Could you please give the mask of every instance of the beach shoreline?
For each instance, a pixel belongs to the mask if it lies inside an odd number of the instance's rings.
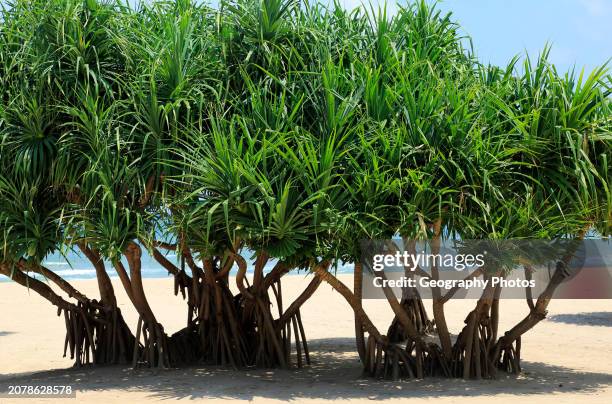
[[[503,375],[497,380],[472,381],[440,379],[413,380],[394,382],[361,377],[360,366],[354,346],[354,329],[352,312],[340,295],[324,283],[303,307],[302,316],[311,351],[313,365],[303,369],[278,370],[252,369],[237,371],[220,367],[202,366],[156,371],[131,369],[125,366],[71,368],[72,360],[62,357],[65,324],[55,314],[55,308],[34,293],[16,284],[3,282],[0,286],[0,306],[4,315],[0,318],[0,392],[12,384],[56,384],[68,383],[75,387],[79,401],[96,403],[160,401],[167,399],[204,399],[208,402],[225,402],[232,400],[263,402],[294,400],[301,402],[362,402],[374,400],[392,402],[411,398],[416,402],[433,400],[445,402],[505,402],[517,398],[537,403],[575,402],[579,400],[606,403],[612,401],[612,353],[605,349],[612,337],[612,300],[554,300],[550,306],[549,317],[523,338],[523,373],[517,377]],[[184,327],[186,306],[181,297],[173,295],[172,279],[144,279],[146,290],[151,297],[152,308],[170,334]],[[392,318],[388,304],[382,300],[366,300],[363,305],[378,328],[385,331]],[[469,300],[449,301],[447,314],[450,329],[457,333],[474,302]],[[527,304],[520,300],[502,301],[503,309],[500,330],[506,329],[527,313]],[[305,285],[303,274],[283,278],[283,292],[288,302],[292,301]],[[130,328],[136,325],[137,317],[119,283],[113,280],[120,306]],[[95,280],[74,281],[77,287],[93,299],[98,294]],[[28,402],[33,400],[0,398],[0,403]],[[345,284],[353,284],[351,275],[339,275]],[[52,399],[52,402],[75,402],[71,399]]]

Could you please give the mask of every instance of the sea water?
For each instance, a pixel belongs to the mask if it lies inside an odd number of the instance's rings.
[[[68,251],[64,255],[58,252],[51,254],[43,261],[43,265],[63,278],[67,280],[80,280],[95,279],[96,276],[95,271],[90,261],[80,253],[75,251]],[[142,260],[142,276],[145,278],[165,278],[171,276],[165,268],[161,265],[143,249]],[[176,254],[172,250],[165,253],[166,258],[178,267],[180,267]],[[352,264],[338,265],[337,273],[352,273]],[[107,272],[111,278],[116,278],[117,274],[110,262],[105,262]],[[276,260],[270,260],[264,268],[264,273],[270,272],[276,263]],[[249,261],[247,269],[247,273],[253,273],[253,265]],[[5,276],[0,275],[0,282],[5,282],[10,280]],[[246,259],[250,258],[252,254],[249,252],[242,254]],[[230,273],[235,274],[238,268],[235,264]],[[29,273],[38,279],[44,279],[41,275]],[[289,274],[297,274],[297,271],[293,271]],[[124,259],[124,265],[127,265]],[[301,270],[299,273],[305,273]],[[188,266],[186,269],[189,272]]]

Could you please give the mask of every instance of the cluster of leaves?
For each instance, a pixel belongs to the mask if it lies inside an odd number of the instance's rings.
[[[217,9],[187,0],[145,3],[133,8],[127,3],[92,0],[13,0],[4,5],[0,17],[0,193],[1,261],[11,261],[23,257],[39,261],[53,251],[85,240],[109,259],[118,259],[130,240],[173,239],[202,257],[219,256],[245,247],[304,267],[319,258],[354,260],[359,254],[359,239],[431,236],[433,222],[442,221],[447,237],[484,238],[556,237],[575,234],[592,225],[601,234],[610,234],[612,219],[609,158],[611,151],[611,78],[603,67],[586,76],[574,73],[560,74],[547,61],[547,48],[535,62],[514,60],[506,67],[482,66],[472,57],[450,16],[421,0],[388,15],[385,8],[347,10],[336,4],[327,7],[315,2],[287,0],[222,1]]]

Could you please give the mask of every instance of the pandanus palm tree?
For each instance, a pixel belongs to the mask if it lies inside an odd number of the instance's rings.
[[[62,219],[69,205],[82,198],[78,191],[78,182],[85,168],[81,154],[96,146],[99,127],[107,120],[92,113],[105,114],[111,98],[111,81],[119,71],[116,62],[121,60],[121,54],[113,54],[113,44],[106,29],[101,29],[111,18],[110,9],[92,2],[88,4],[73,2],[67,4],[36,2],[18,2],[4,10],[3,21],[7,22],[2,36],[4,45],[1,53],[10,63],[5,65],[11,73],[3,88],[6,102],[3,112],[2,138],[3,190],[3,221],[8,224],[4,237],[7,246],[20,239],[27,241],[27,250],[6,247],[3,259],[4,271],[26,286],[35,285],[34,290],[51,300],[65,315],[67,330],[66,347],[70,347],[71,355],[78,364],[90,360],[96,363],[125,361],[132,354],[133,338],[118,309],[112,287],[97,253],[82,245],[99,275],[100,301],[88,298],[59,276],[41,265],[44,256],[72,244]],[[37,279],[30,276],[30,272],[38,273],[54,283],[77,303],[70,303]],[[78,142],[79,146],[65,152],[65,143]],[[39,27],[32,31],[23,23]],[[63,164],[73,158],[73,165]]]
[[[131,362],[135,365],[172,366],[196,362],[245,366],[285,367],[310,361],[300,310],[323,281],[339,291],[354,311],[357,351],[368,374],[391,377],[493,377],[498,370],[520,371],[520,337],[543,318],[553,292],[565,275],[559,270],[542,296],[528,299],[530,315],[502,335],[499,329],[499,288],[485,290],[453,343],[443,307],[455,292],[433,288],[431,314],[416,291],[407,289],[400,298],[389,287],[383,290],[395,318],[386,333],[377,329],[362,306],[361,240],[401,237],[409,250],[416,241],[429,240],[432,248],[449,239],[580,238],[592,227],[601,235],[610,235],[610,77],[604,67],[589,75],[560,74],[542,57],[517,69],[517,58],[504,68],[479,65],[465,48],[451,17],[420,0],[389,16],[384,9],[351,10],[312,3],[276,0],[221,2],[218,10],[186,1],[142,3],[135,9],[124,3],[58,1],[16,1],[3,9],[0,38],[0,218],[3,227],[0,272],[42,295],[65,314],[68,346],[77,363]],[[185,328],[169,336],[153,311],[142,280],[141,256],[150,253],[174,278],[174,294],[181,293],[187,308]],[[78,249],[95,267],[101,298],[91,299],[41,263],[51,252]],[[116,272],[139,318],[134,334],[122,318],[108,273]],[[298,269],[314,274],[298,298],[289,304],[283,300],[281,277]],[[340,263],[355,263],[353,290],[333,273]],[[409,276],[439,277],[439,267],[420,271]],[[493,264],[489,272],[468,275],[489,277],[501,270]],[[175,250],[179,261],[168,260],[164,250]]]

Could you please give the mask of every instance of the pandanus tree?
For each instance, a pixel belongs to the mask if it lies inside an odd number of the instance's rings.
[[[525,198],[523,208],[533,208],[534,214],[523,212],[521,224],[537,218],[537,222],[528,227],[516,226],[514,237],[571,238],[582,240],[590,230],[609,236],[610,214],[610,169],[607,162],[610,151],[610,117],[605,112],[609,107],[609,90],[605,84],[607,70],[603,67],[595,70],[587,77],[570,73],[562,77],[545,61],[549,50],[545,50],[534,68],[528,58],[525,63],[523,75],[515,82],[505,111],[521,141],[527,143],[532,157],[522,157],[523,162],[532,161],[523,165],[530,189]],[[516,372],[520,371],[520,337],[546,316],[546,310],[555,290],[570,274],[566,269],[573,257],[571,249],[562,257],[548,286],[535,301],[528,294],[527,301],[530,313],[520,322],[504,334],[495,345],[492,359],[507,369]],[[532,269],[525,265],[526,274]],[[505,358],[499,357],[503,351]]]
[[[131,355],[133,338],[118,309],[113,290],[98,253],[89,249],[86,243],[81,246],[99,274],[100,300],[91,299],[76,290],[73,286],[41,264],[46,255],[72,245],[62,219],[68,205],[84,197],[75,185],[84,169],[82,156],[96,146],[98,133],[91,133],[106,123],[105,116],[98,122],[79,106],[86,106],[101,113],[106,111],[112,102],[112,81],[121,70],[121,57],[103,26],[113,18],[110,10],[95,3],[84,4],[73,2],[67,4],[38,2],[18,2],[4,10],[2,35],[4,66],[2,133],[2,213],[4,232],[3,272],[25,286],[29,286],[58,306],[58,314],[63,311],[67,326],[66,346],[77,363],[87,362],[102,363],[124,361]],[[30,276],[31,272],[41,274],[77,302],[67,301],[37,279]],[[65,151],[64,144],[78,141],[84,148]],[[64,165],[72,158],[76,159],[71,166]]]
[[[605,69],[597,70],[586,80],[570,84],[572,76],[558,77],[543,54],[534,70],[526,61],[522,77],[495,69],[488,70],[481,81],[476,105],[482,115],[464,127],[456,126],[440,138],[422,138],[422,143],[431,154],[434,163],[429,167],[426,160],[407,168],[410,174],[406,188],[410,191],[411,217],[424,232],[429,230],[426,224],[427,208],[433,205],[432,212],[443,212],[444,225],[435,226],[433,237],[447,237],[495,239],[583,237],[592,226],[605,229],[609,224],[607,151],[609,146],[609,118],[601,115],[609,103],[603,85]],[[434,323],[441,344],[425,345],[408,316],[395,308],[396,322],[402,326],[408,341],[402,354],[392,344],[377,347],[377,354],[367,353],[367,371],[397,377],[401,374],[422,377],[424,371],[449,376],[492,377],[499,368],[514,372],[520,371],[520,337],[544,317],[554,290],[569,274],[563,268],[573,256],[568,252],[545,290],[536,301],[528,299],[529,315],[498,339],[500,287],[485,290],[476,307],[466,318],[466,325],[452,345],[443,315],[443,305],[454,294],[453,289],[442,297],[432,290]],[[502,275],[509,269],[492,262],[485,273],[472,273],[467,277]],[[571,110],[587,112],[581,120],[568,120],[565,114]],[[436,277],[435,266],[429,274],[418,268],[416,276]],[[397,298],[386,290],[391,306],[397,308]],[[553,107],[560,98],[566,107]],[[593,156],[593,149],[601,153]]]
[[[185,162],[189,169],[181,179],[168,179],[177,184],[176,203],[184,206],[177,222],[177,231],[183,231],[204,266],[204,289],[197,317],[202,336],[208,336],[206,355],[216,362],[246,365],[286,366],[290,359],[291,325],[296,340],[297,364],[309,360],[299,308],[319,285],[318,281],[311,282],[300,296],[285,311],[282,298],[281,277],[294,268],[306,268],[316,265],[326,265],[315,261],[317,247],[316,238],[318,226],[315,206],[321,197],[321,191],[312,192],[304,184],[304,166],[301,159],[307,157],[291,149],[289,138],[297,133],[259,131],[251,133],[245,118],[237,117],[229,123],[213,122],[211,135],[196,133],[189,141],[196,145]],[[238,295],[233,295],[230,289],[229,270],[234,262],[238,269],[234,280]],[[253,263],[253,276],[251,284],[247,278],[247,263],[250,259]],[[278,319],[272,312],[271,297],[278,312]],[[308,134],[304,132],[301,147],[308,143]],[[274,263],[269,273],[264,274],[264,266]],[[318,152],[309,148],[301,151],[305,153]],[[319,175],[331,175],[328,171]]]
[[[533,66],[528,58],[520,69],[515,59],[505,68],[479,65],[463,46],[456,23],[422,0],[402,8],[392,17],[384,9],[352,10],[315,3],[274,0],[221,2],[217,10],[188,1],[146,3],[133,9],[125,3],[58,1],[16,1],[3,8],[0,30],[0,216],[2,227],[1,273],[44,296],[65,315],[67,348],[78,364],[130,362],[135,365],[167,367],[199,362],[236,366],[286,367],[310,362],[301,308],[324,281],[346,298],[354,313],[357,351],[367,374],[389,377],[493,377],[498,370],[519,372],[521,336],[541,320],[557,286],[568,276],[562,265],[537,301],[527,292],[528,316],[503,334],[499,329],[499,287],[486,289],[454,339],[446,323],[444,305],[456,292],[432,289],[431,311],[415,289],[404,289],[401,297],[383,288],[394,319],[385,332],[377,329],[362,306],[361,240],[401,238],[405,249],[412,250],[418,240],[437,250],[442,242],[457,239],[579,239],[593,229],[600,235],[610,235],[610,77],[604,67],[588,75],[560,74],[546,60],[547,50]],[[142,255],[148,253],[174,277],[174,294],[185,299],[185,328],[170,334],[153,311],[143,283]],[[90,298],[42,264],[49,254],[73,249],[88,257],[96,271],[100,298]],[[283,300],[282,277],[293,270],[313,273],[298,298],[290,303]],[[115,272],[140,320],[132,329],[124,322],[110,277]],[[493,261],[468,278],[502,275],[517,268]],[[340,263],[354,263],[354,282],[352,290],[334,272]],[[406,272],[411,277],[439,278],[440,267]],[[167,257],[166,251],[176,251],[177,261]]]

